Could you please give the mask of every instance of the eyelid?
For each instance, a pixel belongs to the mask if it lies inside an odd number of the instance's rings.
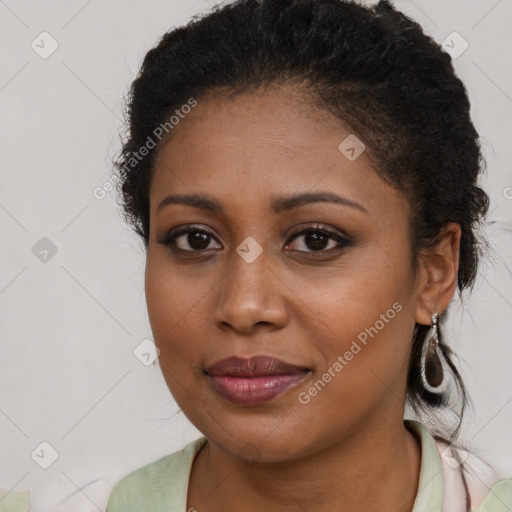
[[[312,231],[320,231],[329,235],[336,239],[347,242],[350,242],[352,239],[349,235],[340,230],[336,228],[333,228],[325,224],[317,222],[313,222],[299,225],[294,228],[292,232],[288,234],[288,237],[292,237]]]
[[[176,227],[164,232],[161,236],[158,237],[157,242],[158,244],[166,245],[170,247],[172,242],[177,238],[190,232],[198,232],[205,233],[213,239],[218,243],[222,245],[220,241],[217,238],[209,229],[205,229],[202,224],[196,224],[184,224]],[[179,249],[175,249],[183,252],[198,253],[202,251],[186,251]]]

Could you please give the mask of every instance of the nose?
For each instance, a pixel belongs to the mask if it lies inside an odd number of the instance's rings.
[[[230,263],[230,268],[218,285],[215,303],[212,314],[213,320],[218,327],[222,329],[231,328],[241,333],[248,334],[263,326],[271,330],[284,327],[288,321],[288,314],[286,306],[286,298],[283,293],[287,288],[277,276],[275,271],[271,268],[265,251],[254,261],[250,263],[246,261],[234,251]]]

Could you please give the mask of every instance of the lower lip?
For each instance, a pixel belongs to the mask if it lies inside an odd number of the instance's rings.
[[[222,397],[238,405],[255,405],[269,401],[297,386],[305,379],[309,372],[300,372],[302,373],[283,375],[272,375],[252,377],[236,377],[223,375],[209,376],[213,389]]]

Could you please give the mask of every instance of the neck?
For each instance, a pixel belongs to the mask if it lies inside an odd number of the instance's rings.
[[[401,512],[411,512],[417,491],[421,457],[420,440],[404,426],[403,418],[376,421],[349,437],[321,452],[309,457],[281,463],[245,463],[231,456],[212,443],[207,442],[194,461],[190,478],[187,508],[205,512],[222,510],[226,512],[244,510],[248,512],[264,510],[268,512],[279,511],[314,510],[318,512],[337,510],[395,510]]]

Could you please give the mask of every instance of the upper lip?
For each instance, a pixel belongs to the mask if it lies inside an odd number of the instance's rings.
[[[294,374],[309,370],[307,367],[294,365],[273,357],[264,355],[260,355],[249,358],[240,358],[236,356],[229,357],[216,362],[209,366],[205,369],[206,373],[212,376],[219,375],[245,377]]]

